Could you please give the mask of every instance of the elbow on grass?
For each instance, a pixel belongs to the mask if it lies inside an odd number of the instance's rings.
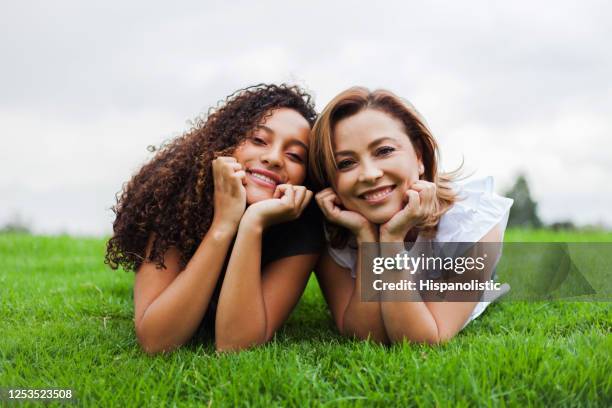
[[[164,351],[163,349],[156,347],[148,346],[141,343],[141,348],[143,352],[149,356],[155,356],[163,353]]]
[[[215,338],[215,348],[217,352],[227,353],[232,352],[238,352],[246,350],[265,344],[269,339],[265,336],[261,336],[261,338],[252,340],[242,338],[241,340],[236,338],[232,339],[217,335]]]
[[[157,355],[169,351],[169,348],[164,347],[163,345],[147,339],[145,339],[138,335],[138,342],[143,352],[150,356]]]
[[[385,333],[379,333],[372,331],[368,329],[364,330],[359,328],[346,328],[346,327],[342,330],[340,332],[343,336],[362,341],[367,341],[378,344],[382,344],[384,345],[389,343],[389,339],[387,337]]]
[[[244,351],[260,345],[264,344],[264,342],[253,342],[249,343],[243,342],[232,342],[220,341],[216,339],[215,342],[215,348],[217,352],[222,353],[228,353]]]
[[[171,351],[175,349],[181,345],[167,344],[159,341],[157,337],[143,332],[143,331],[136,328],[136,336],[139,344],[141,348],[147,355],[152,356]]]
[[[246,349],[248,347],[240,347],[239,345],[228,343],[223,342],[215,341],[215,350],[219,353],[233,353],[242,351]]]
[[[397,333],[390,337],[391,343],[395,344],[400,343],[406,341],[410,343],[420,344],[424,344],[435,347],[443,345],[449,341],[454,337],[454,334],[448,333],[424,333],[420,335],[416,335],[413,333]]]
[[[265,344],[273,337],[274,333],[269,333],[264,327],[239,328],[232,324],[223,324],[219,321],[216,322],[215,339],[215,348],[217,352],[237,352],[245,350]]]

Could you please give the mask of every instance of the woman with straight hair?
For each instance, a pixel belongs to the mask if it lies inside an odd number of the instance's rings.
[[[363,301],[362,294],[361,252],[368,243],[377,243],[380,256],[392,257],[425,244],[459,242],[476,244],[502,242],[512,200],[496,195],[493,191],[493,181],[491,177],[460,184],[456,181],[458,173],[440,173],[438,146],[432,134],[414,107],[391,92],[384,90],[371,91],[362,87],[354,87],[340,93],[325,108],[315,123],[310,148],[310,172],[320,191],[315,198],[326,219],[325,227],[328,246],[316,268],[317,277],[338,329],[345,335],[387,343],[402,341],[436,344],[449,340],[471,321],[479,316],[490,302],[481,299],[481,292],[471,293],[471,300],[452,302],[429,301],[425,296],[408,301],[387,301],[380,297],[375,301]],[[499,250],[487,258],[482,277],[491,279],[500,254]],[[476,256],[479,246],[472,244],[466,254]],[[507,287],[492,296],[500,296]]]

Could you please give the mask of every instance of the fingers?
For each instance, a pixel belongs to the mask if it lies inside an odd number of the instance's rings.
[[[287,191],[288,190],[293,186],[289,184],[280,184],[278,185],[277,185],[273,194],[273,198],[283,198]]]
[[[296,186],[294,187],[295,193],[294,204],[296,208],[299,212],[300,210],[303,202],[306,195],[306,193],[307,189],[303,186]]]
[[[321,209],[323,209],[323,201],[331,195],[335,195],[332,189],[331,188],[327,188],[318,192],[315,196],[315,200]]]
[[[281,199],[282,202],[284,200],[286,204],[293,205],[295,201],[295,190],[293,185],[287,185],[287,188],[284,195]]]
[[[421,197],[421,202],[433,201],[436,197],[436,186],[434,183],[422,180],[419,180],[412,184],[410,188],[418,192]]]
[[[419,194],[417,191],[410,189],[405,192],[404,196],[407,203],[395,216],[404,219],[412,219],[420,213],[421,209],[421,204]]]
[[[274,191],[272,198],[274,199],[278,199],[282,197],[287,188],[285,184],[280,184],[278,185],[277,185]]]
[[[217,162],[222,163],[226,163],[237,162],[237,159],[231,156],[219,156],[213,160],[213,163]]]
[[[226,177],[238,181],[231,184],[233,188],[242,188],[243,184],[246,183],[246,172],[242,168],[240,164],[236,162],[225,162],[222,171],[224,178]]]
[[[277,185],[272,198],[280,198],[284,203],[293,205],[295,201],[295,186],[288,184],[281,184]]]
[[[419,180],[412,185],[410,188],[419,192],[421,208],[421,214],[425,220],[434,217],[438,210],[439,205],[437,197],[437,187],[435,183],[430,182],[422,180]]]
[[[415,211],[419,209],[420,207],[420,197],[418,191],[411,189],[410,189],[406,191],[406,195],[408,199],[408,202],[407,207]]]
[[[238,169],[242,168],[235,158],[231,157],[219,157],[215,159],[212,162],[213,171],[217,170],[217,171],[222,169],[226,166],[230,166],[232,169],[236,165],[240,167]]]
[[[412,189],[420,193],[420,194],[424,194],[428,196],[434,196],[436,191],[436,185],[433,183],[422,180],[418,180],[410,186],[410,189]]]
[[[242,165],[236,161],[236,159],[232,157],[220,157],[213,160],[212,164],[214,173],[220,176],[229,176],[233,174],[242,170]]]
[[[411,184],[410,188],[420,192],[421,191],[427,189],[431,185],[436,186],[432,183],[427,181],[422,180],[418,180]]]
[[[219,194],[223,191],[228,192],[233,195],[240,195],[246,182],[246,173],[243,169],[242,165],[233,157],[227,157],[223,156],[217,158],[212,161],[213,175],[215,185],[215,189]]]
[[[335,196],[335,193],[332,188],[326,188],[322,190],[315,195],[315,199],[318,201],[320,198],[321,200],[328,196],[333,195]]]
[[[323,203],[328,201],[336,206],[341,206],[342,202],[338,196],[332,188],[326,188],[315,195],[315,199],[320,208],[323,204]]]
[[[317,194],[315,198],[323,214],[328,220],[332,221],[336,221],[336,214],[340,212],[340,210],[337,205],[338,199],[334,191],[330,189],[326,189]]]
[[[234,163],[230,162],[228,164],[227,162],[227,167],[235,171],[243,170],[242,169],[242,165],[238,163]]]
[[[285,210],[292,214],[292,216],[296,218],[300,216],[310,200],[313,196],[313,192],[307,189],[303,186],[296,186],[288,184],[281,184],[276,187],[273,195],[273,199],[279,199],[284,204]]]

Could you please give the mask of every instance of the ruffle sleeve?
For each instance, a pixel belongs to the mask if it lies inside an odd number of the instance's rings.
[[[450,209],[441,217],[435,238],[436,242],[479,242],[495,225],[499,225],[505,230],[513,200],[499,195],[494,192],[494,185],[493,178],[489,177],[471,180],[462,184],[457,184],[458,199]]]

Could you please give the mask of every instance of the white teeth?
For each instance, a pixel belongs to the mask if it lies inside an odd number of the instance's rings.
[[[392,188],[386,188],[385,190],[379,191],[375,193],[365,194],[364,197],[367,200],[377,200],[389,194],[392,190]]]
[[[276,181],[264,175],[257,173],[251,172],[251,175],[268,183],[275,184],[276,184]]]

